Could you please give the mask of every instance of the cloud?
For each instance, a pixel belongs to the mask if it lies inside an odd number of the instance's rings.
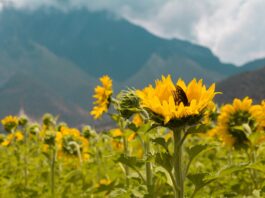
[[[66,9],[86,8],[93,11],[102,10],[108,10],[128,20],[145,28],[156,35],[167,38],[180,38],[209,47],[216,54],[225,62],[232,62],[237,64],[241,64],[253,59],[265,57],[265,41],[264,37],[265,31],[265,4],[264,0],[214,0],[216,1],[208,0],[197,1],[191,0],[123,0],[4,0],[6,5],[11,5],[19,9],[35,9],[44,6],[50,6],[68,10]]]

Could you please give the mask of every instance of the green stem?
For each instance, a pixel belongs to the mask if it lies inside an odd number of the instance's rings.
[[[251,169],[249,169],[250,175],[254,185],[255,190],[256,189],[258,189],[258,183],[256,179],[257,179],[257,174],[255,170]],[[256,158],[254,149],[252,147],[250,150],[250,153],[247,153],[249,160],[252,164],[256,162],[256,161],[255,157]]]
[[[125,136],[123,136],[123,138],[124,152],[125,156],[129,156],[128,143],[128,142]],[[129,184],[129,177],[128,179],[129,173],[129,168],[126,164],[124,167],[125,171],[126,181],[126,185],[128,188]]]
[[[175,198],[183,198],[184,196],[184,182],[183,173],[182,150],[182,142],[183,144],[182,137],[182,130],[180,129],[178,129],[174,131],[174,155],[173,153],[174,159],[174,173],[176,182],[179,189],[175,189],[175,194]]]
[[[153,179],[152,170],[152,166],[151,162],[147,160],[146,165],[146,176],[147,186],[149,194],[149,196],[153,197],[154,193],[153,192]],[[146,138],[145,147],[145,154],[147,158],[150,152],[150,144],[149,137]]]
[[[51,158],[52,156],[51,163],[51,196],[54,197],[55,197],[55,162],[56,152],[54,146],[52,149],[52,154]]]
[[[125,156],[129,156],[129,152],[128,143],[127,136],[126,138],[124,134],[123,136],[123,140],[124,152]],[[129,173],[129,168],[126,164],[124,167],[125,171],[126,181],[126,186],[129,187],[129,177],[128,179]],[[125,127],[126,125],[124,120],[121,120],[120,122],[120,126],[123,133],[125,132]]]
[[[25,146],[24,159],[24,170],[25,184],[25,188],[27,188],[28,182],[28,161],[27,157],[28,153],[28,138],[26,130],[24,128],[24,138],[25,136],[24,142]]]

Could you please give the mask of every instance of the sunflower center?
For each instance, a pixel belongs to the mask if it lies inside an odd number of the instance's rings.
[[[177,85],[176,88],[176,90],[172,92],[175,103],[178,105],[182,102],[183,102],[184,106],[189,106],[189,103],[186,95],[184,91],[181,87]]]
[[[230,117],[229,124],[230,127],[239,126],[245,123],[248,123],[251,127],[254,126],[254,121],[255,120],[251,119],[251,114],[247,111],[238,111],[236,112]]]

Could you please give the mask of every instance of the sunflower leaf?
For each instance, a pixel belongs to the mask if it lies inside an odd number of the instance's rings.
[[[203,145],[197,144],[199,145],[196,145],[192,147],[187,149],[187,152],[191,161],[198,155],[203,151],[206,149],[207,149],[208,145]]]
[[[164,138],[158,137],[159,138],[151,139],[151,140],[153,143],[161,146],[167,151],[168,151],[168,146]]]
[[[173,168],[173,161],[172,156],[168,153],[156,153],[155,156],[155,162],[159,165],[161,166],[169,172],[171,172]]]

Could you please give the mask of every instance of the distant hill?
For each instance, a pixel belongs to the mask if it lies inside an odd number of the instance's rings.
[[[254,102],[259,102],[264,99],[265,99],[265,66],[264,67],[254,71],[250,71],[230,77],[222,81],[217,84],[217,90],[223,92],[223,94],[216,97],[217,102],[221,103],[232,102],[234,98],[243,98],[246,96],[253,98]]]
[[[219,81],[242,71],[260,67],[263,61],[254,62],[241,68],[236,67],[235,65],[222,63],[208,48],[178,39],[164,39],[153,35],[141,27],[134,25],[107,12],[90,12],[84,9],[78,9],[65,12],[54,9],[42,8],[34,11],[6,8],[0,12],[0,105],[1,109],[0,116],[2,117],[10,113],[16,114],[22,108],[36,118],[47,111],[56,114],[60,114],[61,118],[75,125],[93,122],[88,113],[92,106],[92,97],[93,89],[98,82],[97,78],[102,75],[107,74],[113,78],[116,92],[120,89],[129,86],[140,88],[152,82],[163,74],[171,74],[174,79],[181,77],[185,80],[190,80],[194,77],[203,79],[208,84]]]
[[[260,58],[262,59],[257,59],[249,62],[243,65],[238,69],[238,73],[241,73],[242,72],[255,70],[261,68],[265,65],[265,58]]]
[[[89,74],[96,77],[106,73],[110,74],[116,81],[124,81],[132,76],[148,63],[151,57],[155,54],[166,60],[176,56],[180,57],[182,60],[179,64],[176,58],[175,65],[180,65],[184,58],[187,61],[192,61],[206,70],[217,72],[223,77],[231,74],[236,71],[236,67],[231,64],[222,64],[219,60],[208,48],[177,39],[169,40],[156,37],[145,30],[122,19],[118,19],[114,16],[105,12],[98,12],[92,13],[83,9],[64,12],[53,9],[43,9],[45,8],[34,11],[19,11],[11,9],[6,9],[0,13],[0,37],[6,39],[1,39],[0,43],[0,47],[4,48],[10,46],[10,42],[15,42],[20,45],[24,45],[25,50],[29,49],[31,42],[35,43],[46,48],[58,57],[65,59],[73,63]]]
[[[70,124],[79,125],[82,121],[82,123],[86,123],[88,118],[87,112],[74,104],[66,101],[55,93],[49,88],[43,86],[28,76],[19,74],[12,76],[3,88],[0,89],[0,98],[1,96],[0,109],[1,109],[0,116],[3,117],[10,114],[17,115],[18,111],[23,110],[29,116],[36,119],[40,118],[43,114],[48,112],[60,116],[60,119],[72,123]]]

